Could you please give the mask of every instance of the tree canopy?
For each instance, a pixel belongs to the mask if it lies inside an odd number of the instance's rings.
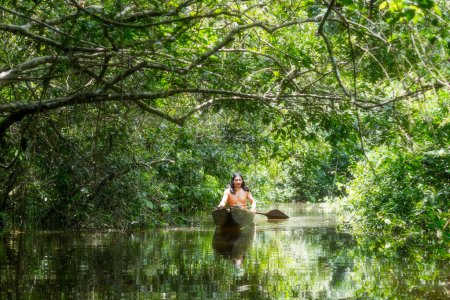
[[[2,5],[2,71],[1,76],[2,100],[0,111],[4,116],[1,126],[2,135],[13,124],[32,114],[54,111],[76,105],[100,102],[116,102],[123,103],[180,125],[193,113],[225,101],[241,102],[258,101],[278,110],[286,108],[298,111],[322,111],[325,106],[337,108],[352,106],[365,109],[373,108],[414,96],[429,90],[447,86],[448,25],[446,21],[447,8],[431,1],[412,2],[386,1],[375,7],[376,1],[366,2],[348,1],[339,2],[291,1],[107,1],[102,4],[94,2],[79,3],[75,1],[21,2],[12,7]]]

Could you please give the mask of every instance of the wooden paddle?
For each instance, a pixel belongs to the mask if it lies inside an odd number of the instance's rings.
[[[258,214],[264,215],[270,219],[286,219],[290,217],[288,216],[279,210],[275,209],[268,212],[269,213],[255,212]]]

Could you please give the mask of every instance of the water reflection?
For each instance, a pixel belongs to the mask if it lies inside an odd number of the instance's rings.
[[[449,299],[450,284],[448,280],[450,273],[449,263],[422,259],[418,257],[380,257],[372,253],[361,251],[351,235],[337,230],[335,217],[319,208],[293,206],[282,210],[292,217],[288,221],[280,223],[269,223],[264,216],[259,216],[252,231],[233,234],[216,231],[208,218],[202,228],[152,230],[130,234],[114,232],[95,233],[83,232],[45,232],[15,233],[1,237],[0,250],[0,299],[87,299],[165,299],[169,298],[184,299],[381,299]],[[234,260],[238,261],[239,267],[235,265]]]
[[[254,225],[240,229],[238,228],[221,228],[217,227],[215,230],[212,242],[212,246],[215,251],[219,254],[226,258],[231,259],[234,263],[236,267],[241,267],[242,263],[245,258],[245,254],[249,247],[251,246],[255,236],[256,228]]]

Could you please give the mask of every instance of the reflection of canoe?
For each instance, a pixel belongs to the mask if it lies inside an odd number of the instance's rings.
[[[214,233],[212,244],[213,248],[215,252],[227,258],[235,260],[242,260],[246,252],[251,245],[253,241],[255,234],[255,226],[253,225],[241,229],[234,227],[222,227],[224,228],[217,227]]]
[[[216,209],[211,212],[214,222],[218,227],[244,227],[253,224],[255,213],[247,210],[236,208],[223,208],[219,209]]]

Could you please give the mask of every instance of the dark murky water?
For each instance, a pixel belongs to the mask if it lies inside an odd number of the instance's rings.
[[[256,216],[256,227],[238,232],[217,232],[208,217],[201,227],[189,229],[175,228],[133,233],[39,232],[11,235],[3,238],[0,247],[0,299],[450,299],[450,272],[448,263],[436,263],[432,261],[414,261],[404,258],[384,258],[369,257],[359,252],[351,235],[336,231],[336,217],[326,213],[318,206],[295,205],[281,208],[292,217],[286,222],[269,223],[264,216]]]

